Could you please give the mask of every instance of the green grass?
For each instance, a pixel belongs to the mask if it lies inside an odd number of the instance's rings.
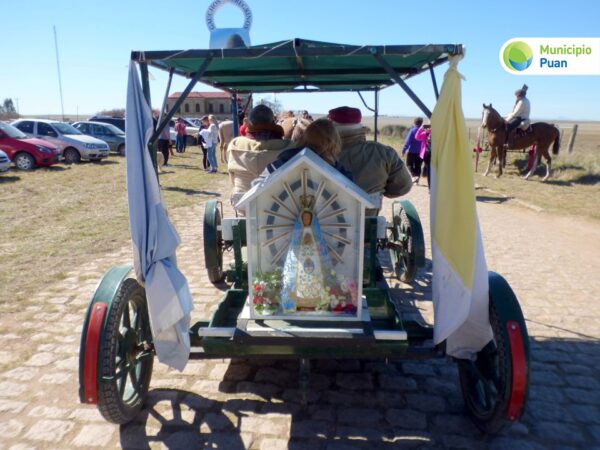
[[[497,167],[493,167],[487,178],[482,176],[488,163],[489,152],[484,152],[480,158],[478,171],[475,175],[475,183],[478,188],[491,191],[498,195],[511,198],[545,211],[563,215],[570,215],[600,220],[600,125],[596,123],[584,123],[580,125],[572,154],[567,152],[568,135],[563,140],[561,150],[558,156],[553,155],[551,178],[546,182],[540,181],[545,173],[545,164],[540,164],[535,175],[528,181],[521,179],[525,172],[528,157],[526,153],[508,152],[506,171],[501,178],[496,179]],[[381,136],[380,141],[400,151],[404,142],[400,137]],[[473,147],[476,133],[472,132]]]
[[[0,282],[0,304],[8,301],[21,303],[48,285],[66,278],[77,267],[129,245],[130,240],[125,173],[125,158],[113,155],[101,163],[87,163],[71,166],[61,164],[48,168],[40,168],[31,172],[11,171],[0,176],[3,198],[0,214]],[[201,161],[198,151],[195,147],[170,159],[171,166],[160,177],[165,203],[169,209],[189,206],[220,195],[226,183],[225,175],[209,175],[201,169]]]

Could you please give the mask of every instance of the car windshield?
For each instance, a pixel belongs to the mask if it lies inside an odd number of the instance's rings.
[[[123,131],[114,125],[113,124],[109,124],[107,123],[102,125],[105,126],[105,127],[116,135],[123,135],[125,134],[124,131]]]
[[[27,135],[15,127],[13,126],[0,121],[0,130],[2,131],[10,137],[13,138],[18,139],[22,139],[27,138]]]
[[[60,122],[53,122],[52,125],[55,128],[62,134],[65,135],[79,135],[84,134],[69,124]]]

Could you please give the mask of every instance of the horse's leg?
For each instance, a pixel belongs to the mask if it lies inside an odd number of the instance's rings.
[[[506,151],[504,147],[505,146],[499,146],[497,150],[498,156],[498,172],[495,178],[499,178],[503,174],[504,160]]]
[[[528,179],[535,171],[539,163],[540,153],[540,149],[539,145],[536,145],[535,152],[534,160],[530,170],[524,177],[525,180],[529,180]]]
[[[551,173],[551,165],[552,159],[550,155],[549,150],[550,144],[547,144],[549,145],[543,147],[542,152],[542,154],[546,161],[546,174],[543,179],[542,181],[547,181]]]
[[[496,148],[494,147],[492,147],[490,151],[490,157],[489,159],[487,168],[485,172],[484,171],[484,176],[487,176],[489,173],[493,163],[496,157]]]

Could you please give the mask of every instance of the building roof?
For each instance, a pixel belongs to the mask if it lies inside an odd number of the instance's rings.
[[[230,99],[230,94],[223,92],[205,92],[191,91],[187,98],[195,98],[218,99]],[[168,98],[171,99],[176,99],[181,96],[182,92],[175,92],[170,94]]]

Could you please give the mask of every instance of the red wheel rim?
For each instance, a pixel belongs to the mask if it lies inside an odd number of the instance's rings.
[[[527,364],[521,329],[519,323],[515,321],[507,321],[506,324],[510,345],[512,368],[512,384],[510,400],[507,410],[508,420],[515,421],[520,417],[525,399],[527,376]]]
[[[88,324],[85,343],[84,370],[83,369],[84,391],[85,402],[89,404],[97,404],[97,375],[98,365],[99,343],[104,323],[104,319],[107,309],[107,304],[99,302],[93,305]]]

